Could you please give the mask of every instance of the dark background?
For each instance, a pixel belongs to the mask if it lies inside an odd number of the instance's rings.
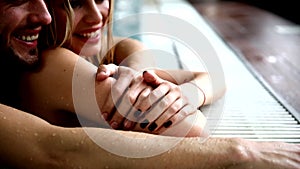
[[[218,0],[221,1],[230,1],[241,2],[258,7],[259,8],[269,11],[284,18],[293,22],[297,24],[300,24],[300,6],[296,4],[298,4],[298,0],[283,0],[285,1],[279,0],[273,0],[272,2],[264,0]],[[205,2],[213,2],[213,0],[188,0],[192,3]]]

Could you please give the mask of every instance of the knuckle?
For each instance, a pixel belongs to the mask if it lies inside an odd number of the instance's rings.
[[[144,100],[148,97],[148,93],[147,89],[143,91],[142,91],[140,95],[140,97],[143,101]]]
[[[179,105],[175,104],[169,107],[169,111],[170,113],[174,113],[178,112],[179,108]]]
[[[169,99],[165,98],[163,99],[159,102],[159,106],[162,108],[165,108],[169,105],[168,100]]]
[[[128,98],[131,104],[134,104],[136,100],[136,97],[132,95],[128,95]]]

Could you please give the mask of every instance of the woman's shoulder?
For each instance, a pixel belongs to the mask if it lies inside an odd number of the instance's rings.
[[[51,56],[52,57],[57,57],[66,56],[66,57],[70,56],[74,56],[78,57],[79,56],[70,50],[62,47],[55,47],[57,48],[53,48],[42,51],[42,55],[40,56],[45,57]]]
[[[55,47],[57,48],[53,48],[42,51],[42,52],[40,56],[41,61],[45,64],[58,64],[60,65],[64,63],[71,63],[77,61],[79,57],[80,56],[76,54],[70,50],[69,50],[65,48],[59,47]]]

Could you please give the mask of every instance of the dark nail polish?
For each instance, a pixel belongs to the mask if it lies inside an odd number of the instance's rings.
[[[142,111],[141,110],[138,110],[134,113],[134,117],[137,118],[141,115]]]
[[[143,70],[143,76],[147,71],[146,69],[144,72]]]
[[[153,131],[157,128],[157,124],[154,122],[148,127],[149,131]]]
[[[166,122],[162,125],[166,128],[167,128],[171,126],[172,125],[172,121],[171,122],[170,120]]]
[[[147,119],[143,121],[140,125],[140,126],[143,130],[147,125],[148,127],[149,121]]]

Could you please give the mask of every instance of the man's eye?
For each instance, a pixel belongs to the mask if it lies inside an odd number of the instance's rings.
[[[13,6],[19,6],[28,2],[30,0],[5,0],[5,3],[8,4],[12,5]]]
[[[96,3],[99,4],[103,3],[105,0],[95,0]]]
[[[83,1],[81,0],[70,0],[70,4],[72,8],[78,8],[82,6],[83,5]]]

